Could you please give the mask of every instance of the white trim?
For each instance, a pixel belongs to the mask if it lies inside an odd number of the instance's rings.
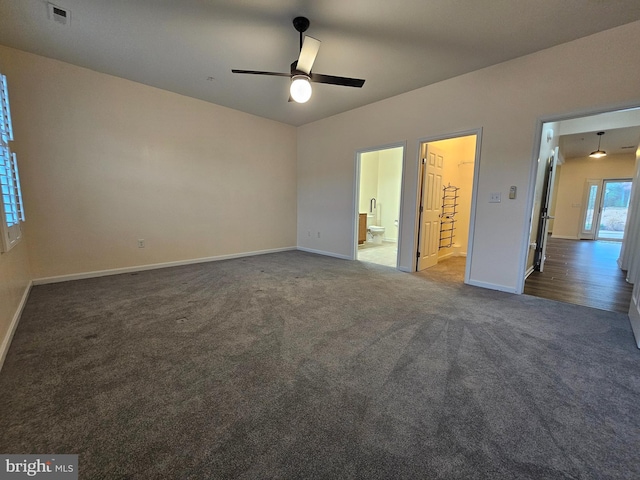
[[[482,140],[483,132],[483,128],[481,127],[475,130],[476,140],[476,150],[474,162],[474,172],[470,212],[469,229],[467,245],[467,252],[465,253],[465,257],[469,257],[466,262],[465,273],[465,283],[470,284],[471,280],[471,272],[473,257],[474,240],[477,211],[477,202],[479,186],[479,180],[481,161]]]
[[[514,287],[513,287],[485,282],[481,282],[472,280],[466,283],[470,284],[469,285],[483,288],[488,289],[500,291],[508,293],[516,294],[518,293]]]
[[[273,249],[265,250],[200,258],[153,264],[143,265],[96,271],[34,279],[32,285],[40,285],[92,278],[157,269],[217,261],[237,258],[296,250],[296,247],[284,247]]]
[[[439,262],[445,259],[455,256],[453,251],[450,251],[442,255],[438,254],[438,262]]]
[[[26,304],[33,282],[30,281],[26,287],[20,302],[12,320],[10,323],[9,328],[4,337],[0,346],[0,372],[2,368],[12,340],[16,330],[24,308]]]
[[[529,277],[533,272],[534,271],[534,267],[532,264],[527,270],[525,274],[525,279]]]
[[[347,255],[338,254],[331,252],[324,251],[320,250],[312,249],[304,247],[299,247],[298,245],[297,250],[309,253],[332,257],[345,260],[355,260],[355,259]]]
[[[636,285],[633,292],[632,299],[629,310],[628,315],[637,346],[639,349],[640,347],[640,286]]]
[[[358,151],[355,152],[354,163],[355,172],[354,173],[354,181],[352,190],[353,194],[352,203],[352,212],[354,215],[354,219],[352,223],[352,228],[351,237],[353,241],[352,248],[352,253],[349,259],[352,260],[357,260],[358,237],[359,231],[359,207],[360,185],[361,163],[361,153],[366,153],[363,151]]]

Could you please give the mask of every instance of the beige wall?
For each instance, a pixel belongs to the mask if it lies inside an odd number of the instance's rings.
[[[371,198],[377,198],[379,167],[379,151],[375,151],[365,152],[360,155],[360,168],[359,213],[371,213]]]
[[[412,270],[415,263],[415,251],[418,148],[421,138],[432,138],[482,128],[475,226],[470,274],[472,284],[508,291],[521,291],[523,285],[532,208],[535,142],[537,122],[552,116],[582,113],[601,108],[640,103],[640,21],[432,85],[303,126],[298,129],[298,246],[342,257],[352,257],[354,152],[376,145],[406,142],[407,146],[403,183],[402,224],[399,265],[402,270]],[[306,238],[307,228],[331,232],[321,238]],[[503,200],[500,204],[489,203],[489,195],[500,191]],[[512,201],[507,198],[510,185],[518,186],[518,197]],[[599,65],[599,69],[593,73],[592,65]]]
[[[47,277],[291,247],[295,247],[296,201],[296,129],[290,126],[35,55],[0,46],[0,58],[10,87],[15,136],[14,148],[19,157],[27,219],[25,234],[34,278]],[[146,248],[137,248],[137,239],[145,239]]]
[[[403,155],[403,148],[394,148],[380,151],[379,164],[378,187],[378,214],[380,226],[385,227],[384,239],[388,241],[398,241],[398,228],[394,222],[399,219],[400,210],[402,165]]]
[[[557,190],[553,237],[579,239],[580,228],[585,192],[585,183],[587,179],[602,180],[602,179],[633,178],[635,171],[635,153],[620,155],[609,155],[603,159],[593,159],[588,157],[569,159],[559,168],[558,173],[560,177]]]

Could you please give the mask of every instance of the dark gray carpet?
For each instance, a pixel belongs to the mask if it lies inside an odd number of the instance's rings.
[[[80,479],[217,479],[316,478],[339,479],[560,479],[640,478],[640,360],[626,315],[470,287],[457,283],[442,283],[383,267],[296,252],[269,255],[34,287],[0,376],[0,453],[77,453],[80,460]]]

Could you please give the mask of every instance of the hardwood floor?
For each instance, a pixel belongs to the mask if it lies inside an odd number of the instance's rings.
[[[621,242],[556,239],[548,238],[547,257],[544,267],[544,272],[534,272],[526,279],[524,293],[544,298],[606,310],[628,313],[633,287],[625,281],[625,272],[619,269],[617,262],[620,252]]]

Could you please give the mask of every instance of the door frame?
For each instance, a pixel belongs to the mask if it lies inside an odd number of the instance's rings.
[[[549,215],[554,193],[555,178],[557,173],[559,150],[557,145],[546,159],[543,190],[539,215],[538,231],[536,237],[536,245],[533,269],[542,272],[544,268],[544,263],[546,259],[546,252],[548,237],[549,225],[549,221],[555,218]]]
[[[472,186],[471,201],[469,224],[469,232],[467,242],[467,253],[464,279],[464,283],[469,284],[470,280],[473,258],[473,242],[475,229],[477,205],[477,198],[481,157],[482,139],[483,127],[473,129],[435,136],[425,137],[419,138],[417,142],[417,149],[414,174],[416,179],[420,179],[422,164],[422,144],[470,136],[476,136],[476,145],[474,163],[474,170]],[[412,255],[411,272],[416,272],[417,266],[418,237],[420,228],[420,205],[422,182],[417,180],[416,184],[414,212],[414,234],[411,257]]]
[[[352,205],[352,211],[354,215],[352,223],[353,230],[352,235],[353,242],[351,260],[357,260],[358,242],[359,209],[360,187],[361,161],[361,155],[366,153],[397,148],[403,148],[402,159],[402,166],[400,188],[400,210],[398,220],[398,234],[396,262],[396,269],[398,269],[402,242],[403,209],[404,199],[404,178],[406,163],[407,141],[402,141],[373,147],[360,149],[355,152],[355,166],[354,183]]]

